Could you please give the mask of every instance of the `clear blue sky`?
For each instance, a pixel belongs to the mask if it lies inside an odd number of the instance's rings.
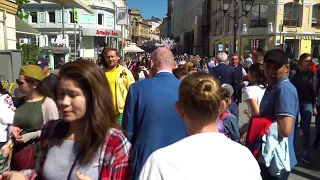
[[[166,15],[167,11],[167,0],[127,0],[128,4],[128,7],[131,8],[139,9],[144,19],[148,19],[151,18],[152,15],[161,19]]]

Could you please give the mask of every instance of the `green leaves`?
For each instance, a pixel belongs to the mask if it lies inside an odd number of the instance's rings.
[[[30,12],[25,12],[23,8],[24,8],[24,4],[28,3],[31,1],[29,0],[16,0],[17,5],[18,3],[18,7],[17,16],[19,17],[23,20],[24,20],[28,18],[30,14]]]
[[[37,60],[38,60],[39,52],[39,47],[34,43],[30,44],[25,44],[21,45],[22,57],[22,63],[24,66],[27,65],[35,65]]]

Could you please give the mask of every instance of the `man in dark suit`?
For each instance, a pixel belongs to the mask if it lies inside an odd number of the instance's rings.
[[[159,48],[152,53],[151,62],[150,73],[152,77],[143,81],[136,82],[130,86],[125,105],[122,127],[128,133],[127,137],[132,144],[130,164],[133,172],[132,177],[134,179],[138,179],[141,170],[149,155],[158,149],[172,144],[186,137],[186,131],[185,126],[175,109],[174,105],[178,98],[178,89],[180,81],[171,73],[174,67],[174,57],[171,51],[166,48]]]
[[[220,81],[221,84],[229,84],[233,87],[235,92],[238,92],[238,89],[236,81],[235,73],[235,69],[231,66],[227,65],[226,63],[228,59],[228,55],[225,53],[219,53],[216,59],[218,61],[218,65],[212,69],[212,74],[216,79]],[[235,95],[233,97],[235,101],[239,100],[239,98],[237,94],[233,94]]]
[[[230,62],[230,64],[233,68],[234,66],[235,74],[235,78],[237,89],[238,90],[234,92],[236,98],[237,97],[240,99],[236,99],[235,103],[239,105],[239,104],[242,100],[242,91],[243,75],[244,77],[247,73],[246,72],[240,63],[239,58],[240,57],[236,54],[232,54],[229,56]]]

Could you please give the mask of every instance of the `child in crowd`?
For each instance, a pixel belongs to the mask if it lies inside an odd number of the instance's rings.
[[[238,121],[239,119],[239,106],[233,101],[231,101],[229,105],[228,104],[227,108],[230,112],[232,114],[237,118]],[[223,84],[221,87],[231,94],[231,98],[232,96],[234,92],[234,91],[233,87],[229,84]]]
[[[221,114],[220,119],[223,123],[223,133],[232,140],[238,142],[240,137],[240,133],[239,129],[238,120],[235,115],[233,115],[229,109],[230,108],[226,108],[224,112]],[[228,84],[223,84],[222,86],[222,90],[223,98],[226,103],[227,107],[233,102],[231,98],[234,91],[233,90],[232,86]],[[239,113],[239,108],[238,111]]]

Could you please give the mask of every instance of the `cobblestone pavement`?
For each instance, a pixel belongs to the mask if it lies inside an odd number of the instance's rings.
[[[299,162],[292,172],[289,178],[289,180],[320,180],[320,148],[317,150],[312,149],[312,144],[310,146],[310,156],[313,161],[313,165],[307,165],[303,163],[298,159]],[[240,126],[244,124],[248,119],[244,113],[243,112],[247,107],[246,103],[241,103],[240,106],[240,115],[239,124]],[[302,137],[298,134],[296,139],[297,143],[296,148],[297,155],[303,154],[302,153]],[[312,128],[311,135],[311,143],[314,143],[313,142],[315,135],[315,128],[314,119],[313,117],[311,128]]]

